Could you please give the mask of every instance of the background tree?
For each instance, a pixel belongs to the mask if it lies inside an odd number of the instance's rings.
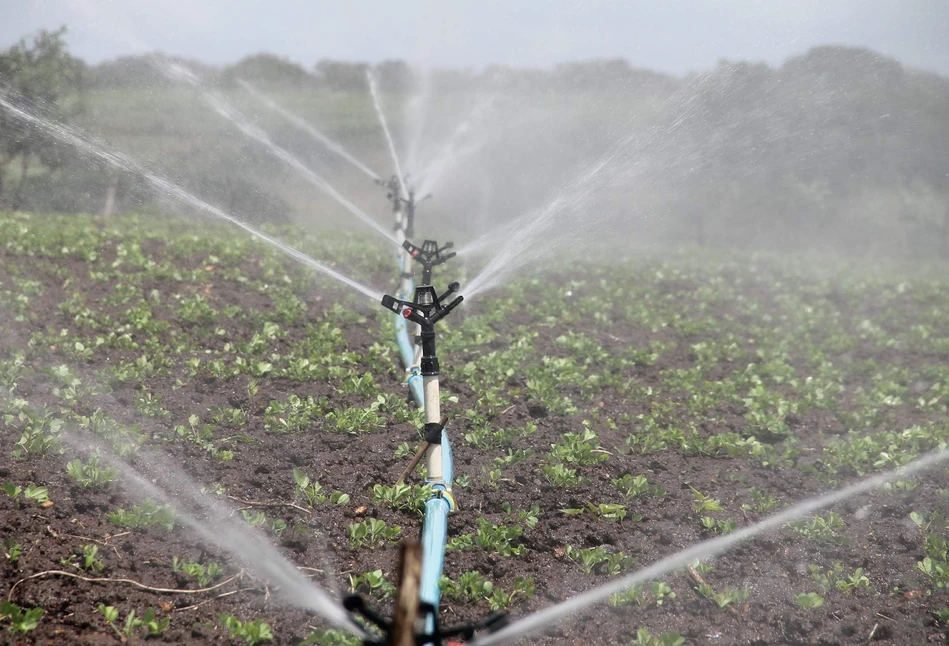
[[[25,39],[0,54],[0,89],[7,98],[32,113],[52,121],[63,122],[79,113],[83,107],[80,98],[84,63],[69,54],[64,37],[67,28],[63,27],[56,31],[40,31],[29,44]],[[6,110],[0,113],[0,201],[8,202],[14,208],[18,207],[32,163],[37,160],[47,169],[53,170],[63,165],[72,153],[47,134],[16,118]],[[4,191],[3,176],[9,165],[19,159],[19,181],[11,200]]]
[[[237,63],[224,69],[221,75],[221,82],[228,85],[233,85],[239,80],[244,80],[260,86],[286,86],[301,87],[312,86],[316,84],[316,79],[300,65],[289,60],[272,54],[264,53],[260,53],[246,57]]]

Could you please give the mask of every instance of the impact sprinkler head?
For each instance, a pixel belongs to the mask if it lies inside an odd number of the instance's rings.
[[[432,268],[445,262],[456,256],[456,252],[444,253],[448,250],[454,247],[453,242],[447,242],[443,247],[439,248],[437,242],[433,240],[425,240],[420,248],[415,246],[408,239],[403,244],[404,249],[417,261],[423,266],[423,270],[422,285],[431,285]]]
[[[464,300],[463,296],[459,295],[445,305],[443,301],[460,290],[459,282],[452,282],[445,293],[439,296],[432,285],[417,285],[412,301],[401,300],[385,294],[381,301],[383,306],[406,319],[419,325],[422,350],[420,368],[422,376],[434,376],[439,374],[439,366],[436,354],[434,325],[448,314]]]

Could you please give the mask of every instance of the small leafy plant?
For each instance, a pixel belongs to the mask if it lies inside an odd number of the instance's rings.
[[[78,458],[68,462],[66,466],[67,473],[85,489],[104,489],[114,482],[118,481],[120,477],[120,470],[114,467],[100,466],[100,457],[98,452],[92,452],[87,463]]]
[[[802,593],[795,595],[795,602],[801,610],[805,610],[814,609],[822,606],[825,599],[818,594],[813,592],[808,593]]]
[[[0,602],[0,622],[9,622],[8,631],[11,632],[26,633],[36,628],[45,611],[39,607],[26,610],[15,604],[7,600]]]
[[[395,541],[401,533],[401,526],[388,526],[383,520],[369,518],[361,522],[349,525],[347,532],[349,537],[350,545],[355,548],[367,547],[372,548]]]
[[[107,514],[108,520],[119,527],[148,529],[157,528],[170,532],[174,529],[175,517],[170,505],[162,505],[151,499],[147,499],[141,505],[137,505],[128,511],[121,508]]]
[[[262,620],[258,619],[242,622],[232,615],[220,614],[219,619],[222,624],[228,631],[231,639],[240,638],[244,640],[249,646],[255,646],[260,643],[273,641],[273,636],[270,625]]]
[[[200,587],[207,587],[224,574],[224,570],[217,562],[211,562],[206,565],[192,561],[181,561],[177,556],[172,558],[171,564],[172,570],[180,579],[186,576],[195,580]]]

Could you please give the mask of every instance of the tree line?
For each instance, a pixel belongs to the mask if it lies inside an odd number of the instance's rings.
[[[402,60],[373,64],[320,59],[310,68],[265,52],[222,67],[182,60],[212,87],[228,88],[245,79],[264,89],[288,88],[365,94],[365,72],[371,68],[384,92],[410,96],[428,82],[435,92],[467,91],[488,83],[504,94],[544,95],[554,101],[563,96],[639,96],[682,101],[688,117],[675,124],[675,133],[649,154],[656,167],[671,169],[654,186],[665,195],[660,208],[677,224],[676,235],[688,234],[698,243],[751,241],[757,235],[794,237],[798,231],[834,239],[889,236],[898,229],[914,254],[921,249],[949,255],[949,78],[908,68],[867,48],[817,47],[778,66],[723,60],[709,72],[679,77],[636,68],[623,59],[567,62],[546,70],[494,66],[483,70],[436,70],[426,79]],[[116,90],[156,89],[171,84],[147,56],[129,56],[91,66],[69,53],[65,29],[41,32],[0,52],[0,90],[7,101],[19,102],[53,122],[68,122],[82,114],[88,93]],[[115,187],[115,175],[83,166],[69,148],[0,109],[0,208],[90,208],[83,191],[101,201],[102,185]],[[215,181],[227,187],[231,206],[264,209],[259,188],[229,173]],[[58,203],[38,200],[44,181],[56,173],[70,186]]]

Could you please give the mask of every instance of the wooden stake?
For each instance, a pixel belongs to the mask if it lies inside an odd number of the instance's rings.
[[[411,475],[431,445],[426,441],[423,442],[419,449],[407,467],[402,473],[395,484],[404,482],[406,478]],[[440,420],[440,423],[443,429],[446,426],[448,419],[447,415]]]
[[[407,541],[402,544],[400,560],[400,574],[396,599],[395,612],[391,631],[389,637],[389,646],[415,646],[415,626],[419,608],[420,581],[422,566],[422,549],[420,543]]]
[[[423,441],[421,446],[407,467],[400,476],[397,481],[397,484],[402,482],[410,475],[411,475],[427,451],[430,445],[428,441]]]

